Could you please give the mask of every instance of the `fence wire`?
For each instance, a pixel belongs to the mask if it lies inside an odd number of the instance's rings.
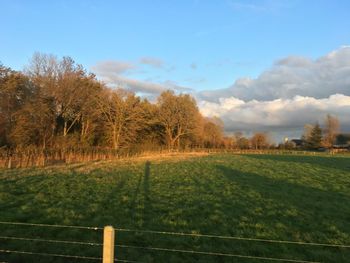
[[[100,257],[92,257],[73,255],[59,254],[45,253],[39,252],[21,251],[4,249],[0,249],[0,252],[5,253],[19,254],[32,255],[46,256],[53,257],[69,258],[74,259],[94,260],[102,260],[102,258]]]
[[[0,224],[15,225],[29,226],[42,227],[46,227],[63,228],[71,228],[78,229],[95,230],[102,230],[104,229],[100,227],[82,226],[62,225],[54,224],[53,225],[49,224],[30,223],[12,222],[6,222],[0,221]]]
[[[178,236],[201,237],[207,238],[228,239],[234,240],[251,241],[262,242],[275,243],[288,244],[303,245],[316,246],[331,247],[346,248],[350,248],[350,245],[344,244],[338,244],[322,243],[310,242],[296,241],[278,240],[270,239],[250,238],[231,236],[212,235],[192,233],[174,232],[161,231],[145,230],[129,229],[121,228],[115,228],[116,231],[127,232],[132,232],[145,233],[154,234],[173,235]]]
[[[344,244],[338,244],[320,243],[312,242],[294,241],[267,239],[253,238],[249,238],[234,236],[213,235],[196,233],[174,232],[135,229],[119,228],[115,228],[116,231],[123,232],[129,232],[164,235],[183,236],[205,238],[211,238],[231,240],[251,241],[272,243],[287,244],[310,246],[316,246],[340,248],[350,248],[350,245]],[[172,252],[202,255],[213,256],[218,256],[229,257],[269,261],[274,261],[296,263],[319,263],[321,262],[295,259],[279,258],[235,254],[216,252],[189,250],[166,248],[146,246],[139,246],[118,244],[114,247],[136,249],[140,249],[152,251]],[[0,239],[7,240],[29,241],[36,242],[42,242],[80,245],[95,246],[102,246],[102,243],[65,240],[44,239],[38,238],[33,238],[10,236],[0,236]],[[56,257],[90,260],[100,260],[103,258],[97,257],[91,257],[74,255],[56,254],[14,250],[0,249],[0,252],[7,253],[21,254]],[[44,227],[64,228],[93,230],[103,230],[103,227],[84,226],[62,225],[39,224],[31,223],[12,222],[0,221],[0,224],[8,225]],[[141,263],[138,261],[124,259],[115,259],[115,262],[128,262]]]
[[[155,234],[171,235],[184,236],[199,237],[210,238],[227,239],[249,241],[263,242],[276,243],[288,244],[303,245],[316,246],[331,247],[346,248],[350,248],[350,245],[344,244],[333,244],[327,243],[307,242],[299,241],[277,240],[272,239],[252,238],[241,237],[235,236],[231,236],[215,235],[194,233],[176,232],[161,231],[149,230],[131,229],[123,228],[115,228],[116,231],[127,232],[133,232]],[[103,227],[82,226],[62,225],[38,224],[31,223],[9,222],[4,222],[0,221],[0,224],[17,225],[31,226],[44,227],[71,228],[81,229],[96,230],[103,230]]]
[[[168,249],[170,248],[149,247],[136,246],[124,245],[114,245],[117,247],[127,248],[140,249],[159,251],[170,252],[175,252],[193,254],[197,254],[211,256],[221,256],[228,257],[241,258],[250,259],[276,261],[283,262],[304,263],[320,263],[322,262],[314,261],[309,261],[294,259],[276,258],[266,257],[254,256],[244,255],[234,254],[215,252],[198,251],[194,250]]]
[[[44,253],[25,251],[9,250],[5,249],[0,249],[0,252],[5,253],[19,254],[30,255],[44,256],[53,257],[69,258],[73,259],[92,260],[96,260],[100,261],[103,259],[100,257],[91,257],[72,255],[60,254]],[[142,262],[130,260],[122,259],[116,259],[113,261],[117,262],[134,263],[142,263]],[[6,262],[0,262],[1,263],[8,263]]]
[[[27,241],[41,242],[56,243],[70,244],[83,245],[96,246],[100,246],[104,245],[102,243],[84,242],[77,241],[61,240],[44,239],[28,238],[19,237],[7,236],[0,236],[0,239],[14,240],[25,241]]]

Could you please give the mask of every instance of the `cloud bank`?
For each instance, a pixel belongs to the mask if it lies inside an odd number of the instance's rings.
[[[297,56],[290,56],[275,62],[272,68],[263,72],[258,78],[254,79],[246,77],[237,79],[235,83],[230,87],[225,89],[210,91],[204,91],[199,94],[199,98],[211,101],[218,101],[219,98],[232,96],[246,101],[254,99],[259,100],[269,100],[281,98],[292,98],[297,95],[319,98],[324,98],[337,93],[346,95],[350,95],[350,47],[343,47],[315,60]]]
[[[350,47],[345,46],[315,60],[298,56],[290,56],[275,62],[271,68],[265,71],[255,79],[249,78],[239,78],[233,85],[226,89],[205,91],[198,93],[197,97],[202,113],[207,116],[218,116],[224,120],[226,132],[241,130],[249,132],[256,130],[262,130],[283,133],[290,132],[291,137],[299,137],[304,124],[318,121],[322,123],[326,114],[332,114],[339,117],[343,130],[350,131]]]
[[[267,101],[262,101],[252,100],[246,102],[234,97],[224,98],[220,98],[218,102],[199,101],[199,103],[202,113],[206,116],[219,116],[224,120],[226,131],[246,130],[244,131],[258,130],[262,130],[266,131],[295,129],[302,128],[307,123],[323,122],[325,115],[329,113],[335,115],[340,119],[341,123],[346,124],[347,128],[350,128],[350,96],[339,94],[334,94],[327,98],[317,99],[312,97],[296,96],[291,99],[278,99]]]

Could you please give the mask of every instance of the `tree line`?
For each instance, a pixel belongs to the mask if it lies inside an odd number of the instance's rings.
[[[16,148],[39,147],[43,149],[67,147],[89,147],[94,146],[111,148],[116,150],[120,149],[137,147],[147,149],[154,147],[165,147],[169,149],[192,147],[217,147],[222,143],[223,137],[223,124],[218,118],[206,118],[201,115],[194,99],[189,94],[176,94],[171,91],[165,91],[159,95],[155,104],[121,88],[109,88],[103,83],[97,80],[95,75],[87,72],[84,68],[69,57],[58,58],[52,55],[35,53],[25,70],[21,72],[13,70],[0,64],[0,147]]]
[[[80,147],[99,147],[117,150],[128,149],[149,150],[163,148],[170,150],[177,149],[200,148],[251,149],[284,148],[295,148],[292,142],[287,142],[278,146],[272,143],[267,133],[261,132],[256,132],[249,138],[238,132],[231,136],[225,136],[223,122],[218,118],[206,118],[200,113],[194,98],[187,94],[177,94],[172,91],[163,91],[154,103],[122,88],[110,88],[69,57],[58,58],[54,55],[35,53],[30,61],[29,65],[22,71],[15,71],[5,66],[0,63],[0,146],[9,149],[22,149],[30,147],[38,149],[56,149]],[[321,147],[331,147],[339,130],[339,121],[335,117],[328,115],[326,119],[324,131],[317,125],[306,125],[302,139],[304,143],[302,147],[308,149],[317,149]]]
[[[329,114],[328,114],[324,121],[324,128],[322,129],[318,123],[314,124],[315,125],[306,124],[304,128],[304,132],[302,136],[302,139],[304,143],[304,148],[312,150],[316,150],[322,148],[333,148],[334,145],[338,143],[342,143],[342,142],[338,142],[340,133],[340,124],[338,118]],[[343,142],[345,144],[348,142]]]

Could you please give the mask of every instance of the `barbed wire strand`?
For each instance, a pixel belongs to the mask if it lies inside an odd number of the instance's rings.
[[[171,249],[167,248],[149,247],[136,246],[122,245],[115,245],[116,247],[129,248],[140,249],[151,250],[169,252],[177,252],[182,253],[197,254],[215,256],[223,256],[230,257],[243,258],[250,259],[263,260],[276,261],[283,262],[304,263],[320,263],[322,262],[292,259],[274,258],[269,257],[251,256],[247,255],[231,254],[225,253],[211,252],[199,251],[191,250]]]
[[[56,243],[70,244],[83,245],[97,246],[101,246],[103,245],[102,243],[84,242],[77,241],[61,240],[44,239],[28,238],[21,237],[5,236],[0,236],[0,239],[16,240],[25,241],[43,242]]]
[[[15,225],[31,226],[42,227],[46,227],[63,228],[72,228],[79,229],[96,230],[102,230],[104,229],[100,227],[82,226],[64,225],[60,225],[56,224],[55,225],[47,224],[26,223],[18,222],[12,222],[0,221],[0,224]]]
[[[25,251],[18,251],[14,250],[0,249],[0,252],[5,253],[24,254],[30,255],[49,256],[53,257],[72,258],[78,259],[93,260],[102,260],[102,258],[98,257],[77,256],[75,255],[56,254],[46,253],[33,252]]]
[[[119,228],[115,228],[116,231],[127,232],[134,232],[145,233],[154,234],[175,235],[181,236],[202,237],[208,238],[229,239],[235,240],[252,241],[260,242],[279,243],[286,244],[305,245],[316,246],[333,247],[346,248],[350,248],[350,245],[342,244],[335,244],[323,243],[309,242],[295,241],[279,240],[267,239],[253,238],[249,238],[233,236],[223,236],[217,235],[199,234],[194,233],[172,232],[163,231],[143,230],[131,229]]]

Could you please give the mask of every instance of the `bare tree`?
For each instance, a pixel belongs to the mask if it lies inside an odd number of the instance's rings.
[[[11,145],[10,135],[16,123],[16,118],[18,118],[17,112],[21,110],[26,103],[28,99],[32,97],[34,89],[34,87],[27,77],[22,74],[23,73],[13,71],[0,65],[0,127],[0,143],[3,144]]]
[[[55,114],[52,100],[45,98],[35,97],[30,101],[29,101],[15,114],[16,118],[15,126],[11,133],[11,137],[18,147],[19,146],[24,147],[29,145],[40,146],[44,149],[47,147],[48,142],[52,139],[54,135],[55,119]]]
[[[163,128],[164,128],[166,141],[169,150],[174,149],[175,144],[180,148],[180,139],[185,136],[192,134],[198,125],[199,113],[196,103],[193,98],[186,94],[176,95],[170,91],[166,91],[161,94],[158,99],[159,115],[158,119]]]
[[[238,138],[237,141],[237,146],[241,149],[249,149],[251,145],[250,142],[251,141],[247,138],[243,136],[242,136]]]
[[[313,127],[314,129],[314,125],[310,124],[305,124],[304,126],[304,130],[302,135],[301,138],[305,143],[310,139],[312,132]]]
[[[340,127],[339,120],[335,117],[329,114],[328,114],[325,119],[325,123],[324,134],[323,142],[324,146],[328,148],[332,148],[335,141],[337,135],[338,135]]]
[[[260,149],[267,148],[269,146],[269,142],[268,135],[265,133],[261,132],[257,132],[252,136],[251,141],[251,145],[256,149]]]
[[[104,121],[107,128],[107,133],[108,137],[111,142],[114,149],[118,149],[122,143],[127,143],[135,139],[137,131],[140,130],[143,124],[144,114],[141,105],[140,99],[133,94],[126,92],[122,90],[111,90],[105,89],[104,94],[97,99],[97,104],[100,112],[104,118]]]
[[[56,56],[45,54],[35,53],[32,58],[29,65],[26,69],[27,74],[31,77],[32,81],[39,87],[41,96],[52,97],[55,105],[56,123],[56,132],[61,131],[65,138],[75,125],[81,121],[82,113],[84,106],[89,103],[89,98],[92,94],[91,90],[92,84],[94,81],[94,75],[87,75],[87,74],[81,65],[77,65],[73,59],[69,57],[63,57],[60,61]]]
[[[222,142],[223,144],[223,123],[219,118],[215,117],[216,118],[206,118],[204,122],[203,128],[204,144],[205,147],[219,147]]]

